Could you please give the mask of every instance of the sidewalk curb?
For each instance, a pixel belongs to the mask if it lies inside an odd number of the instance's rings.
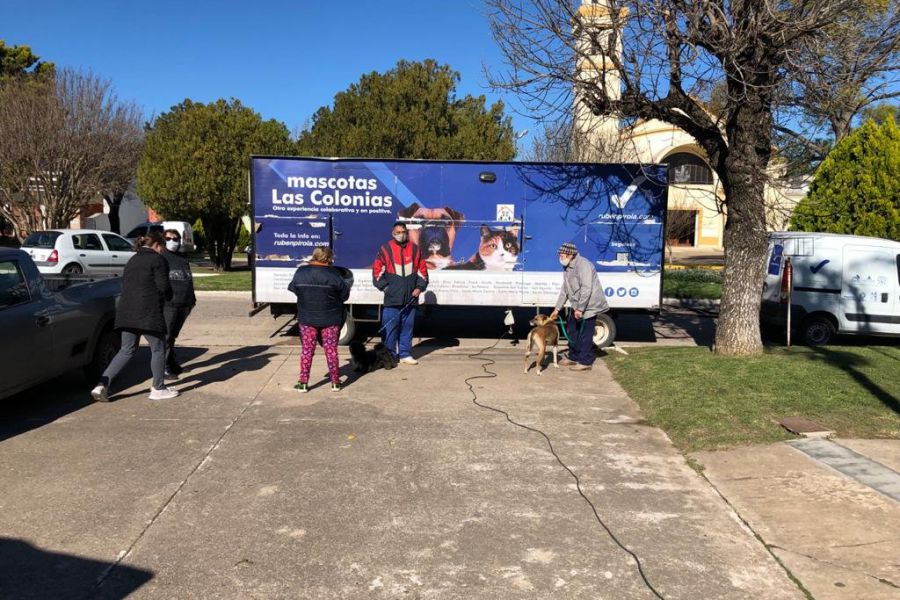
[[[196,290],[195,295],[199,297],[207,296],[208,297],[245,297],[249,300],[251,300],[251,293],[249,290],[243,291],[215,290]]]
[[[663,298],[662,302],[663,306],[672,306],[682,308],[704,309],[709,310],[713,309],[718,310],[721,301],[717,299],[704,299],[682,298]]]

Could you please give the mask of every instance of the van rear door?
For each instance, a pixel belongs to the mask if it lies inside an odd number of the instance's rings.
[[[900,317],[898,317],[898,257],[896,251],[888,248],[849,245],[844,247],[844,271],[841,296],[841,328],[851,332],[885,334],[900,334]]]

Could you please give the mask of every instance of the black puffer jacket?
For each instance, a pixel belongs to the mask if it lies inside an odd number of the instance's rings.
[[[196,300],[190,264],[182,255],[165,250],[160,254],[167,261],[169,269],[169,279],[172,287],[173,293],[171,300],[166,305],[178,308],[183,308],[192,307],[196,304]]]
[[[126,265],[122,278],[122,293],[119,300],[115,324],[115,329],[160,335],[166,335],[166,326],[162,308],[166,301],[172,298],[173,291],[170,284],[168,263],[161,255],[149,248],[141,247]]]
[[[287,289],[297,295],[297,317],[300,324],[318,327],[324,327],[343,324],[344,303],[348,298],[352,284],[343,277],[340,269],[330,266],[306,265],[298,268]]]

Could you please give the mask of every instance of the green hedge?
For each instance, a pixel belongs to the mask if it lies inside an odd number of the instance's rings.
[[[722,272],[719,270],[703,269],[666,269],[665,274],[665,278],[672,281],[698,283],[722,283]]]

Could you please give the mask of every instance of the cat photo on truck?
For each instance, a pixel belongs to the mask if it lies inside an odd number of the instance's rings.
[[[492,229],[486,225],[481,225],[480,231],[481,237],[477,252],[467,261],[447,266],[447,270],[495,270],[512,271],[517,263],[520,247],[518,238],[519,230],[518,226],[496,229]]]

